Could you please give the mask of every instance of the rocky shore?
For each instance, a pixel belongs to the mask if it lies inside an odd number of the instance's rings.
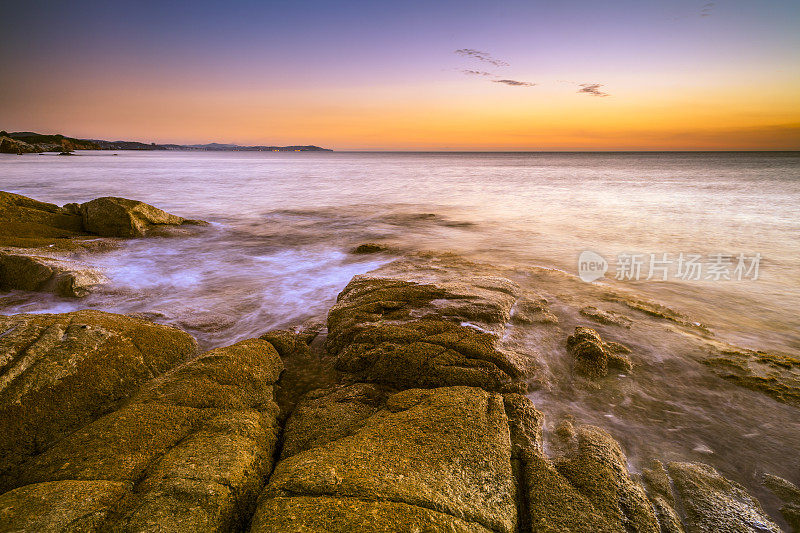
[[[200,353],[195,340],[186,332],[133,317],[96,311],[0,317],[0,503],[0,531],[52,531],[451,532],[716,532],[781,531],[752,494],[707,464],[653,456],[642,469],[632,470],[621,444],[607,431],[562,415],[546,429],[546,416],[529,397],[556,369],[545,364],[546,358],[517,341],[524,331],[540,340],[541,349],[562,353],[563,369],[587,390],[609,386],[619,373],[636,373],[645,363],[633,348],[602,333],[605,327],[627,332],[634,320],[610,308],[581,307],[582,326],[564,320],[552,302],[521,287],[516,281],[467,265],[461,270],[445,269],[428,259],[396,262],[349,281],[323,323],[309,323]],[[131,200],[108,198],[60,207],[0,192],[1,288],[21,288],[34,263],[48,265],[41,250],[54,249],[66,253],[114,244],[112,239],[144,236],[194,223]],[[627,299],[614,308],[632,308],[657,324],[665,323],[709,347],[710,360],[723,356],[723,346],[680,316]],[[783,501],[782,518],[791,528],[800,529],[800,491],[786,479],[769,475],[764,482]],[[55,290],[60,275],[54,266],[50,276],[30,290]],[[794,363],[785,363],[780,383],[791,392]],[[759,355],[740,351],[741,368]]]

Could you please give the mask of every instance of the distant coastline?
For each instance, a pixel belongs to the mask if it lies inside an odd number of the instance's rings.
[[[214,143],[191,145],[144,143],[135,141],[112,141],[93,139],[77,139],[58,134],[49,135],[30,132],[12,132],[0,131],[0,153],[22,154],[27,153],[58,152],[66,153],[76,150],[126,150],[149,151],[260,151],[283,152],[328,151],[333,150],[312,145],[274,146],[259,145],[255,146],[244,146],[233,144]]]

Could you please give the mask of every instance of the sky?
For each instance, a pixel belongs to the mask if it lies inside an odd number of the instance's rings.
[[[331,1],[55,2],[25,1],[6,4],[0,22],[0,129],[62,134],[83,138],[167,143],[310,144],[345,150],[800,150],[800,4],[797,0],[547,1]]]

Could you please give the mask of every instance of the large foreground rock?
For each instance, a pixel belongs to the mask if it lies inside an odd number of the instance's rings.
[[[511,466],[511,441],[502,396],[472,387],[412,389],[382,397],[379,390],[370,385],[355,384],[348,387],[312,396],[302,403],[287,424],[285,439],[290,448],[277,466],[268,486],[260,500],[251,531],[357,531],[364,527],[370,531],[424,530],[513,532],[516,524],[515,489]]]
[[[0,316],[0,436],[0,488],[7,488],[14,483],[15,470],[24,458],[44,451],[60,438],[109,411],[120,401],[134,393],[146,382],[185,361],[196,352],[196,343],[191,336],[178,330],[125,316],[95,311],[80,311],[61,315],[30,315]]]
[[[185,532],[237,531],[244,527],[252,513],[255,499],[270,472],[278,434],[273,388],[283,366],[273,346],[264,340],[254,339],[211,351],[159,377],[119,409],[74,432],[43,453],[27,461],[13,481],[18,488],[0,496],[0,512],[4,522],[21,531],[162,531]]]

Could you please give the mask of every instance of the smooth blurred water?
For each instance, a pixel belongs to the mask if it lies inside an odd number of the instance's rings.
[[[109,195],[140,199],[177,214],[218,223],[203,239],[137,241],[99,261],[119,288],[137,289],[136,297],[84,301],[126,312],[155,312],[176,320],[194,312],[215,313],[253,326],[230,331],[228,337],[246,336],[258,324],[277,326],[322,312],[353,274],[373,268],[381,260],[346,256],[347,249],[363,241],[383,240],[402,250],[451,250],[477,259],[512,265],[543,265],[577,273],[577,256],[586,248],[600,253],[612,263],[619,253],[699,253],[762,254],[759,281],[615,281],[610,270],[604,283],[623,285],[702,319],[728,339],[753,348],[800,351],[800,240],[800,153],[270,153],[248,152],[80,152],[78,157],[0,155],[0,189],[60,204]],[[27,301],[7,308],[5,312],[75,307],[76,303]],[[224,334],[208,342],[227,342]]]

